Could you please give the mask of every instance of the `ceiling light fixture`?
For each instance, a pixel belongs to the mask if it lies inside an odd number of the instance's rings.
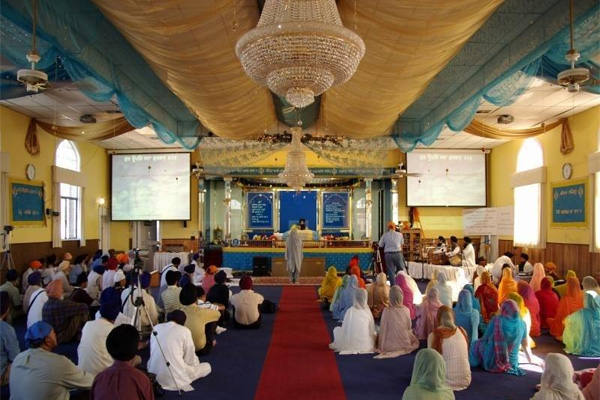
[[[303,108],[313,103],[315,97],[332,87],[348,81],[354,74],[365,52],[364,42],[355,32],[343,26],[334,0],[300,0],[294,1],[266,0],[257,27],[249,31],[238,40],[236,47],[236,53],[247,75],[261,85],[266,86],[275,93],[282,96],[296,108]]]
[[[557,80],[560,85],[567,87],[569,92],[578,92],[581,84],[589,80],[590,76],[590,71],[586,68],[575,68],[575,63],[580,59],[580,54],[574,47],[573,18],[574,11],[573,10],[574,5],[573,4],[574,0],[570,0],[570,48],[565,57],[571,64],[570,68],[557,74]]]
[[[310,182],[314,178],[314,174],[307,167],[305,154],[302,148],[301,138],[302,136],[302,129],[298,127],[291,128],[292,134],[292,141],[289,152],[288,152],[284,171],[278,174],[279,181],[286,184],[291,188],[299,192],[303,186]]]

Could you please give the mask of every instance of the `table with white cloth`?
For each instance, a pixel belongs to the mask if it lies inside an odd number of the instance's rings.
[[[162,272],[162,269],[167,265],[171,264],[171,260],[176,257],[180,257],[182,265],[188,265],[190,262],[190,254],[192,253],[186,252],[155,252],[154,255],[154,268],[160,272]]]
[[[460,290],[468,283],[472,283],[473,275],[476,271],[476,267],[459,267],[413,262],[408,262],[408,273],[415,279],[430,279],[442,271],[446,277],[448,285],[452,288],[452,297],[453,301],[457,301]]]

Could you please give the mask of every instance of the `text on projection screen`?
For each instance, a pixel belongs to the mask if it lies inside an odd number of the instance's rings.
[[[155,154],[120,154],[112,156],[112,190],[111,213],[113,220],[190,220],[190,153],[157,153]]]
[[[407,177],[407,206],[486,206],[486,171],[485,154],[480,151],[423,151],[417,150],[407,154],[407,173],[421,173],[419,177]]]

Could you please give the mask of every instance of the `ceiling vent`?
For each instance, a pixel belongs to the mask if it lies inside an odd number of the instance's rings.
[[[514,121],[514,117],[511,115],[500,115],[497,120],[497,123],[500,124],[510,124]]]
[[[79,119],[81,123],[88,124],[92,124],[97,122],[96,118],[93,115],[89,114],[83,114],[85,115],[81,115]]]

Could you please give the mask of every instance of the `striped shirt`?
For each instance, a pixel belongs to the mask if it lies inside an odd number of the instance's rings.
[[[162,292],[161,297],[164,307],[165,315],[173,311],[182,309],[182,305],[179,299],[181,288],[175,285],[171,285],[173,286],[169,286]]]

